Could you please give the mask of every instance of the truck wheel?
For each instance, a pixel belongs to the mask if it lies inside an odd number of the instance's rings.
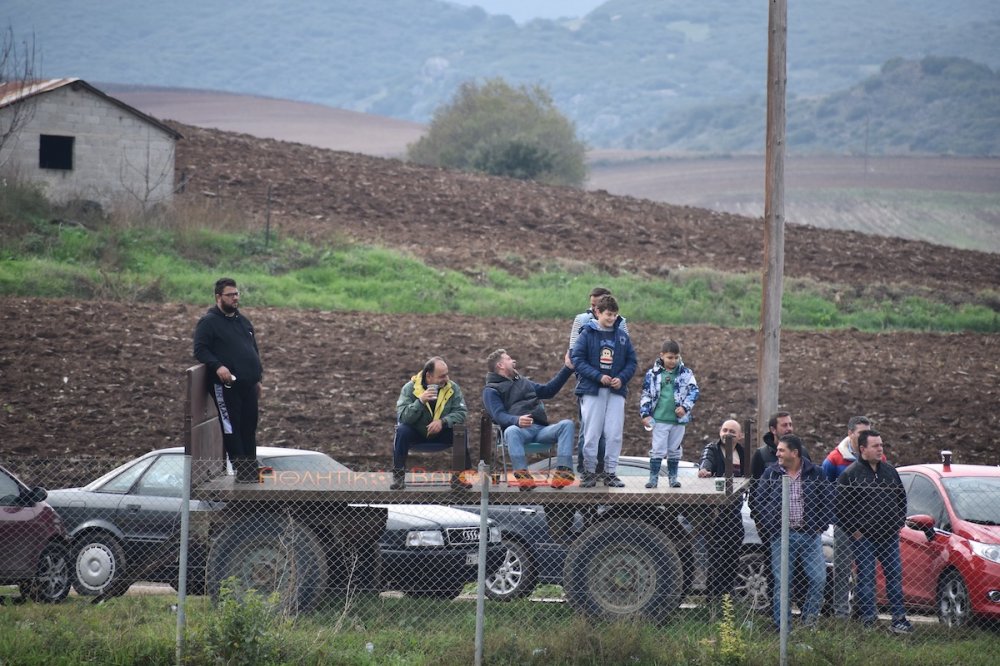
[[[770,612],[771,607],[770,588],[770,558],[764,551],[750,551],[742,554],[739,559],[738,569],[735,576],[733,592],[733,600],[754,611],[761,612]]]
[[[504,541],[502,545],[506,548],[504,559],[499,568],[487,577],[485,584],[486,595],[493,600],[508,601],[526,596],[534,590],[536,578],[534,564],[530,553],[525,545],[516,541]]]
[[[652,621],[660,621],[679,606],[684,583],[682,566],[676,549],[671,540],[660,530],[639,520],[624,519],[593,524],[575,541],[568,551],[564,567],[564,591],[574,609],[594,618],[612,620],[637,617]]]
[[[223,531],[212,545],[208,558],[206,583],[214,602],[218,600],[220,585],[229,578],[235,578],[237,592],[255,589],[266,597],[275,592],[279,595],[281,609],[286,612],[302,612],[314,609],[323,597],[326,583],[326,559],[321,544],[311,529],[300,524],[291,516],[269,516],[237,519]]]

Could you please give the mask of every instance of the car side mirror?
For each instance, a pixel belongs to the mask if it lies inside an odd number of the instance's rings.
[[[907,517],[905,523],[910,529],[921,531],[926,535],[928,541],[933,540],[935,533],[935,522],[932,516],[924,514],[918,514]]]

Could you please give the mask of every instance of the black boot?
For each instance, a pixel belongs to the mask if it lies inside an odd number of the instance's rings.
[[[581,488],[592,488],[596,486],[597,480],[597,474],[594,472],[587,472],[585,471],[582,476],[579,486]]]
[[[390,490],[401,490],[405,489],[405,477],[406,469],[392,469],[392,481],[389,487]]]

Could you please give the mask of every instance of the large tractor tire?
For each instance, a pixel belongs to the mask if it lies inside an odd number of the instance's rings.
[[[301,524],[288,514],[239,518],[225,528],[212,545],[208,558],[206,583],[214,601],[218,600],[221,585],[229,578],[234,578],[237,594],[253,588],[266,597],[277,591],[282,611],[290,613],[305,612],[316,608],[326,593],[327,575],[326,558],[321,544],[311,529]]]
[[[596,619],[614,620],[630,618],[659,622],[679,606],[683,592],[684,582],[682,565],[675,546],[664,532],[642,521],[631,519],[618,519],[592,525],[574,542],[567,553],[564,569],[564,592],[574,609]]]

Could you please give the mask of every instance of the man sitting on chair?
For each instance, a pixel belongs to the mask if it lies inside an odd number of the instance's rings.
[[[533,490],[534,483],[527,469],[525,445],[530,443],[557,444],[557,468],[549,484],[556,489],[572,484],[574,477],[572,467],[574,426],[572,419],[565,419],[551,426],[541,400],[555,396],[572,374],[573,367],[567,353],[562,369],[544,386],[518,375],[515,360],[503,349],[496,349],[487,359],[486,385],[483,392],[483,404],[493,420],[503,431],[504,440],[509,451],[514,471],[515,484],[523,491]]]
[[[431,451],[452,449],[454,439],[454,427],[463,424],[467,416],[467,409],[460,386],[449,379],[448,366],[441,357],[432,357],[425,364],[422,370],[403,386],[396,404],[397,420],[393,453],[393,479],[389,489],[400,490],[405,488],[405,476],[407,459],[410,447]],[[459,475],[460,470],[452,470],[451,484],[454,489],[469,489],[472,485],[463,483]],[[465,466],[469,465],[468,445],[466,441]]]

